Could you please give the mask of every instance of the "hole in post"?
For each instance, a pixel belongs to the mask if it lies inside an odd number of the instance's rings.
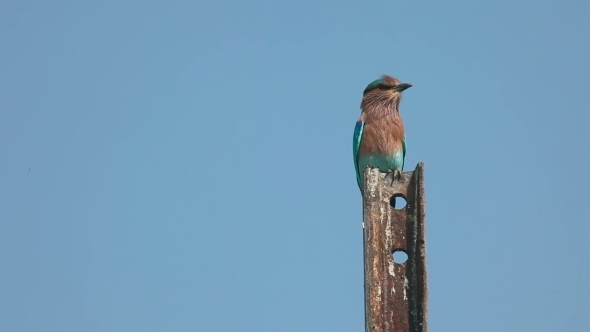
[[[406,201],[402,194],[396,194],[390,198],[390,206],[396,209],[402,209],[406,207]]]
[[[395,249],[392,255],[394,263],[398,264],[402,264],[406,262],[408,258],[408,255],[403,250],[399,249],[396,250]]]

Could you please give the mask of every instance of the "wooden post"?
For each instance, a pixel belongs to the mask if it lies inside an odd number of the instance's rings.
[[[392,184],[391,176],[381,172],[377,169],[367,168],[364,173],[363,215],[365,295],[365,332],[427,332],[427,278],[425,250],[425,213],[423,163],[419,163],[413,172],[403,172],[401,178]],[[407,260],[402,263],[394,262],[393,252],[402,252],[407,254]],[[397,209],[392,207],[391,202],[394,197],[398,197],[396,204]],[[402,197],[406,202],[406,206],[402,207]]]

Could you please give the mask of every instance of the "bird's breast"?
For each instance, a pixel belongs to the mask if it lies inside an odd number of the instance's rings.
[[[359,149],[359,153],[362,155],[366,155],[370,154],[375,155],[392,155],[403,149],[403,141],[405,133],[403,123],[401,117],[397,116],[386,116],[377,119],[369,117],[366,118],[361,142]]]

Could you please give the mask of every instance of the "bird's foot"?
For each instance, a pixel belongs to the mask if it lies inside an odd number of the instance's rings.
[[[392,181],[391,180],[391,184],[393,187],[394,182],[401,179],[402,171],[400,170],[389,170],[386,175],[387,178],[387,175],[391,175]]]

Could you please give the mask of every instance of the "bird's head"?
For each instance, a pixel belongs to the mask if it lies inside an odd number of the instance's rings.
[[[408,83],[402,83],[397,79],[391,76],[387,75],[383,75],[382,77],[372,82],[367,86],[363,92],[363,96],[366,96],[370,94],[374,94],[378,93],[382,96],[386,96],[392,99],[401,99],[401,93],[405,90],[413,86]]]

